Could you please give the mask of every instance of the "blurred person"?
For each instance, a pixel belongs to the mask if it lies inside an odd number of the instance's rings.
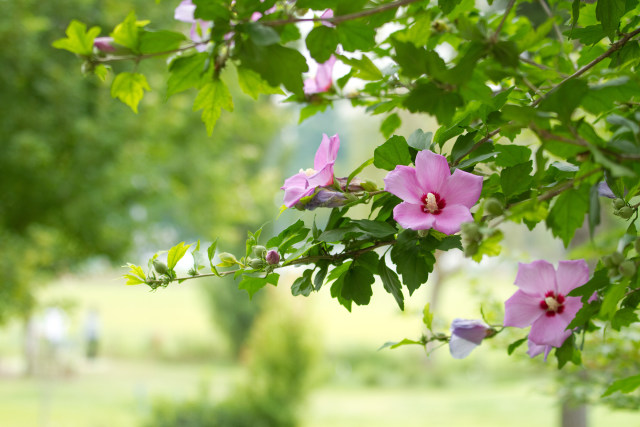
[[[86,356],[89,361],[94,360],[97,356],[99,347],[100,325],[100,318],[98,310],[92,307],[87,314],[84,326],[84,332],[86,348]]]
[[[68,329],[68,322],[66,313],[59,307],[50,307],[46,309],[43,319],[42,334],[45,341],[46,352],[45,353],[46,363],[55,371],[60,364],[61,352],[66,340]]]

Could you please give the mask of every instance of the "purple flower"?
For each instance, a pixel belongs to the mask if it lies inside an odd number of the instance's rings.
[[[598,191],[599,195],[605,197],[613,199],[617,198],[608,185],[605,181],[601,181],[603,182],[598,183]]]
[[[532,358],[533,358],[540,354],[544,352],[544,360],[547,361],[547,358],[550,352],[553,347],[550,345],[540,345],[536,344],[529,339],[528,342],[528,349],[527,354]]]
[[[274,250],[269,250],[266,255],[265,259],[268,264],[273,265],[278,264],[280,261],[280,256],[278,252]]]
[[[526,264],[520,263],[515,283],[520,289],[505,302],[505,314],[504,325],[522,328],[532,325],[528,340],[539,346],[547,346],[560,347],[563,343],[572,333],[567,327],[582,306],[581,298],[566,296],[570,291],[586,283],[590,277],[588,267],[585,260],[559,261],[557,272],[551,263],[541,260]]]
[[[192,25],[190,32],[190,37],[193,42],[197,44],[196,49],[201,52],[206,51],[206,42],[208,39],[208,33],[213,25],[211,21],[206,21],[194,18],[194,14],[196,7],[192,2],[192,0],[183,0],[174,11],[174,19],[182,22],[191,23]]]
[[[403,202],[397,205],[393,212],[394,218],[402,227],[415,230],[433,229],[449,235],[458,232],[462,223],[473,221],[470,209],[477,201],[480,195],[482,187],[482,177],[456,169],[452,175],[445,157],[424,149],[417,154],[414,167],[399,165],[384,178],[385,184],[385,190],[401,198]]]
[[[332,55],[326,62],[318,65],[316,76],[305,80],[304,83],[304,93],[308,95],[319,93],[326,92],[332,87],[332,74],[336,59],[334,55]]]
[[[449,342],[449,346],[452,357],[459,359],[467,357],[474,348],[481,344],[482,340],[487,337],[493,335],[495,331],[488,326],[484,321],[476,319],[465,319],[455,318],[451,325],[451,336]]]
[[[103,52],[116,52],[116,47],[112,45],[114,41],[112,37],[96,37],[94,40],[94,47]]]
[[[284,200],[284,204],[288,207],[293,207],[304,197],[312,195],[318,187],[328,186],[333,184],[333,169],[340,143],[339,138],[337,134],[331,137],[323,134],[322,142],[316,153],[314,161],[314,168],[305,170],[301,169],[299,173],[285,180],[283,187],[280,188],[285,191]]]

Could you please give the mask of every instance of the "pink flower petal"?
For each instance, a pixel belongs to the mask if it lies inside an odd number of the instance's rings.
[[[456,169],[452,175],[445,182],[441,190],[440,196],[444,198],[447,204],[459,204],[470,208],[476,204],[480,196],[482,188],[483,178],[473,174]]]
[[[569,323],[561,316],[557,315],[550,317],[543,315],[533,322],[529,336],[529,339],[536,344],[541,345],[550,345],[554,347],[561,347],[564,341],[570,336],[572,332],[565,330]]]
[[[319,93],[326,92],[332,87],[332,76],[333,70],[336,60],[335,56],[333,55],[325,62],[318,65],[316,76],[305,80],[304,85],[304,93],[308,95]]]
[[[332,9],[328,9],[324,11],[320,17],[321,18],[333,18],[334,16],[333,10]],[[334,27],[336,26],[332,23],[328,21],[321,21],[322,25],[324,25],[328,27]]]
[[[450,353],[454,359],[462,359],[466,357],[470,354],[472,350],[476,348],[479,344],[476,343],[455,335],[452,335],[449,341],[449,345]]]
[[[334,163],[337,157],[337,153],[339,149],[340,143],[339,138],[337,134],[330,137],[323,133],[322,141],[315,155],[314,162],[314,169],[319,171],[325,167],[329,163]]]
[[[327,186],[333,184],[333,162],[331,162],[326,164],[323,168],[307,178],[308,185],[312,187]]]
[[[483,321],[478,319],[463,319],[457,318],[452,321],[450,329],[452,337],[457,336],[471,342],[475,343],[479,345],[487,335],[487,331],[491,328]]]
[[[559,261],[558,268],[556,274],[556,279],[558,290],[558,292],[565,296],[572,290],[586,283],[589,279],[589,269],[587,263],[583,259],[579,260],[575,260]]]
[[[560,314],[556,315],[564,319],[567,325],[574,319],[577,313],[582,307],[583,305],[580,297],[565,297],[564,307],[564,311]]]
[[[517,275],[514,283],[523,291],[531,294],[543,296],[546,292],[551,291],[557,292],[556,281],[556,273],[553,265],[546,261],[542,260],[538,260],[528,264],[519,263]]]
[[[415,162],[417,178],[421,188],[425,192],[435,192],[440,193],[444,184],[451,175],[450,173],[449,166],[445,157],[434,153],[428,150],[423,150],[417,153]]]
[[[439,214],[434,216],[434,223],[433,228],[443,233],[450,235],[458,232],[462,223],[473,221],[473,218],[468,208],[462,205],[447,205]]]
[[[384,179],[385,185],[385,190],[407,202],[417,205],[422,205],[420,185],[417,180],[415,168],[407,166],[399,165],[393,170],[389,172]]]
[[[393,211],[393,217],[403,228],[417,230],[428,229],[432,228],[434,217],[436,216],[423,212],[421,205],[412,204],[404,201],[396,206]]]
[[[176,8],[174,12],[174,19],[187,23],[191,23],[195,22],[194,18],[194,14],[196,7],[191,0],[183,0]]]
[[[306,175],[302,172],[301,172],[285,180],[284,186],[280,188],[285,191],[284,200],[284,204],[288,207],[293,207],[301,198],[312,194],[315,189],[313,187],[309,187]]]
[[[318,87],[315,78],[309,78],[304,80],[304,84],[303,91],[305,94],[309,95],[322,92],[318,89]]]
[[[545,316],[545,312],[539,307],[540,297],[528,294],[518,289],[505,303],[505,311],[504,326],[524,328],[529,326],[541,316]]]
[[[547,358],[550,352],[553,347],[548,345],[538,345],[533,342],[529,339],[528,342],[528,352],[527,350],[528,355],[532,358],[542,353],[543,352],[545,353],[544,358],[545,361],[547,361]]]

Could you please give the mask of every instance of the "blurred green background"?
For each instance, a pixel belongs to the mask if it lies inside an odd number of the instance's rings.
[[[377,283],[372,304],[347,313],[324,291],[306,298],[291,296],[288,287],[298,270],[284,271],[280,286],[259,293],[252,301],[229,280],[192,281],[150,293],[147,287],[125,287],[117,267],[128,261],[143,264],[154,251],[184,241],[220,239],[220,246],[231,253],[243,246],[246,232],[264,225],[263,235],[281,230],[292,218],[323,221],[325,213],[286,212],[275,221],[282,199],[278,189],[284,178],[310,165],[322,133],[339,133],[342,142],[336,174],[345,176],[381,142],[378,121],[348,108],[331,110],[297,126],[297,111],[263,98],[257,103],[235,90],[235,113],[224,115],[209,139],[197,114],[192,113],[190,93],[163,99],[163,60],[141,64],[155,91],[146,96],[137,115],[109,96],[108,84],[80,76],[79,62],[68,53],[50,48],[74,17],[102,27],[105,34],[135,6],[139,17],[186,32],[185,25],[172,20],[176,2],[84,0],[2,2],[0,25],[1,90],[0,239],[0,426],[193,426],[457,426],[560,425],[560,403],[600,394],[581,373],[555,372],[554,362],[528,361],[521,348],[515,358],[506,358],[505,345],[525,335],[517,331],[483,344],[465,361],[452,361],[446,347],[429,352],[412,347],[377,351],[383,343],[421,335],[422,306],[429,300],[436,313],[436,326],[445,333],[453,317],[479,318],[481,300],[488,317],[500,323],[502,301],[512,292],[515,260],[558,259],[564,252],[543,230],[528,234],[510,231],[502,262],[469,263],[456,254],[444,256],[429,283],[413,295],[403,313]],[[636,414],[598,406],[589,410],[591,426],[640,425]],[[416,128],[433,129],[433,122],[407,117],[400,133],[407,135]],[[617,397],[615,405],[634,408],[637,401]],[[382,175],[370,171],[366,177],[381,183]]]

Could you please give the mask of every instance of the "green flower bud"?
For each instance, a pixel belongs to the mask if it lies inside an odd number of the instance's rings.
[[[252,251],[255,257],[262,259],[265,257],[267,250],[264,246],[258,245],[257,245],[253,247]]]
[[[250,259],[250,262],[249,260],[248,265],[252,268],[256,269],[260,269],[264,268],[267,264],[263,259]]]
[[[220,257],[221,263],[217,266],[226,267],[232,266],[238,263],[236,257],[232,254],[225,252],[219,254],[219,259]]]
[[[498,199],[491,197],[493,198],[490,198],[485,201],[484,208],[486,212],[493,216],[498,216],[502,214],[504,210],[504,207],[502,203]]]
[[[618,215],[619,216],[624,219],[628,219],[633,215],[634,211],[634,209],[628,206],[624,206],[619,210]]]
[[[624,200],[620,198],[617,198],[613,200],[613,205],[615,209],[620,209],[625,206],[626,206],[626,204]]]
[[[624,255],[623,255],[619,252],[615,252],[610,255],[613,265],[616,266],[620,265],[625,259]]]
[[[369,180],[365,180],[365,181],[360,184],[360,185],[364,190],[370,192],[379,190],[378,189],[377,184]]]
[[[480,240],[482,236],[479,230],[479,225],[474,222],[470,222],[461,224],[461,232],[464,238],[466,238],[472,241]]]
[[[637,269],[635,263],[631,260],[626,260],[620,264],[618,268],[619,272],[625,277],[631,277],[635,274]]]
[[[604,266],[608,268],[611,268],[616,266],[613,261],[611,256],[607,256],[604,256],[601,261]]]
[[[153,266],[156,272],[162,275],[169,275],[169,271],[168,266],[164,263],[154,258],[153,262]]]
[[[467,257],[471,257],[477,253],[479,248],[479,243],[476,241],[472,241],[465,245],[464,248],[464,255]]]

